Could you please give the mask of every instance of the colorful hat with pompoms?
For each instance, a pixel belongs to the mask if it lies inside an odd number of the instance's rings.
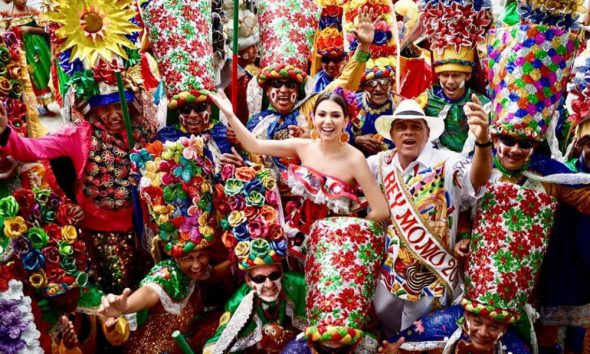
[[[364,83],[370,80],[384,78],[393,78],[395,74],[394,66],[391,65],[391,60],[388,58],[378,58],[376,59],[370,59],[368,63],[364,73],[361,79],[361,83]]]
[[[320,57],[324,57],[336,59],[343,58],[346,54],[344,47],[344,37],[342,31],[343,8],[338,4],[338,0],[320,0],[319,3],[322,8],[319,24],[319,31],[316,42],[317,53]]]
[[[266,0],[258,2],[260,31],[261,55],[260,64],[263,69],[258,76],[258,82],[260,86],[264,86],[267,80],[278,79],[290,79],[302,84],[306,83],[308,61],[311,57],[311,53],[320,15],[319,7],[314,0],[297,0],[285,1]]]
[[[363,327],[367,324],[370,306],[376,289],[382,258],[381,250],[384,246],[384,231],[379,224],[369,220],[350,217],[329,217],[315,222],[310,232],[305,269],[305,275],[308,288],[306,299],[308,326],[305,330],[305,336],[311,341],[333,341],[348,345],[355,345],[364,336]]]
[[[356,0],[347,2],[344,6],[344,16],[345,20],[344,29],[347,34],[346,39],[349,53],[353,53],[359,45],[358,41],[354,36],[352,32],[355,28],[357,24],[357,17],[360,11],[366,7],[373,9],[373,20],[380,15],[380,20],[376,23],[373,43],[370,46],[371,59],[367,62],[365,74],[360,82],[364,82],[373,78],[388,77],[392,76],[394,71],[396,50],[393,34],[393,24],[395,19],[392,17],[393,9],[393,2],[390,0],[379,0],[359,1]]]
[[[493,133],[513,136],[518,138],[539,141],[544,139],[550,121],[557,107],[561,104],[579,43],[575,35],[566,28],[547,25],[543,23],[521,24],[510,27],[495,29],[490,32],[492,38],[488,49],[489,65],[488,77],[489,87],[489,96],[492,100],[491,129]]]
[[[28,281],[32,287],[40,291],[44,296],[51,297],[63,294],[69,290],[78,286],[83,287],[88,283],[90,265],[84,242],[78,238],[78,229],[74,226],[71,205],[48,189],[19,189],[11,196],[0,199],[0,216],[3,222],[2,236],[11,240],[12,250],[27,273]]]
[[[142,11],[142,18],[149,32],[149,36],[160,70],[165,82],[169,108],[174,109],[188,103],[207,101],[208,92],[216,90],[213,48],[211,3],[207,0],[197,0],[193,1],[179,1],[175,3],[164,1],[150,1]]]
[[[216,176],[216,189],[215,193],[216,207],[223,216],[221,226],[223,230],[222,241],[227,248],[233,249],[239,268],[245,270],[259,266],[275,264],[280,264],[287,251],[287,244],[279,216],[279,197],[275,191],[275,181],[269,170],[259,165],[236,167],[232,165],[225,165]]]
[[[165,252],[173,257],[178,257],[189,252],[206,248],[214,242],[217,234],[217,226],[213,207],[211,178],[213,169],[210,152],[206,147],[205,141],[201,138],[191,136],[190,138],[182,137],[177,141],[168,141],[163,144],[157,141],[134,153],[130,157],[136,170],[141,174],[139,189],[140,194],[146,205],[153,226],[159,236]]]

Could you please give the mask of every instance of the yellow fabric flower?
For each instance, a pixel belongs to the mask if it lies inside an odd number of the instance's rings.
[[[246,217],[243,211],[237,211],[235,210],[230,213],[228,217],[228,221],[231,227],[236,227],[246,221]]]
[[[202,212],[204,213],[200,216],[198,221],[200,226],[208,226],[209,213],[207,212]]]
[[[242,241],[240,241],[235,247],[234,251],[237,258],[241,260],[248,258],[250,251],[250,243]]]
[[[77,239],[77,232],[75,227],[71,225],[66,225],[68,226],[63,226],[61,229],[62,239],[67,242],[71,244],[73,244]]]
[[[144,177],[149,179],[150,181],[150,185],[156,187],[162,186],[161,185],[161,174],[156,170],[158,170],[157,166],[158,166],[155,161],[147,161],[145,167]]]
[[[12,218],[8,218],[4,220],[4,233],[7,237],[12,239],[18,237],[27,231],[27,226],[25,220],[21,216],[17,216]]]

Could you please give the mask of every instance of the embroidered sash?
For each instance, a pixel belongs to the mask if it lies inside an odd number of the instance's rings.
[[[380,173],[391,215],[390,229],[408,246],[408,251],[440,280],[451,294],[459,281],[457,260],[437,238],[418,212],[411,195],[402,181],[401,174],[392,163],[385,164],[381,163]]]

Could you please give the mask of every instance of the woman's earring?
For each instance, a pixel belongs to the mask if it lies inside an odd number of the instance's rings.
[[[349,134],[345,131],[343,131],[340,137],[339,142],[342,146],[343,145],[347,143],[348,143],[349,139]]]
[[[315,140],[319,139],[319,135],[317,131],[316,132],[315,128],[312,128],[311,133],[310,131],[310,135],[311,139]]]

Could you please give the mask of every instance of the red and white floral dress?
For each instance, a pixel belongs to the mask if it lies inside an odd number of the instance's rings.
[[[290,202],[284,206],[285,214],[285,227],[289,240],[289,255],[303,261],[305,257],[301,249],[302,245],[315,221],[333,216],[356,216],[356,212],[363,206],[360,197],[361,190],[358,185],[345,182],[335,177],[329,176],[309,167],[291,164],[287,170],[287,182],[293,194],[302,197],[296,202]]]

